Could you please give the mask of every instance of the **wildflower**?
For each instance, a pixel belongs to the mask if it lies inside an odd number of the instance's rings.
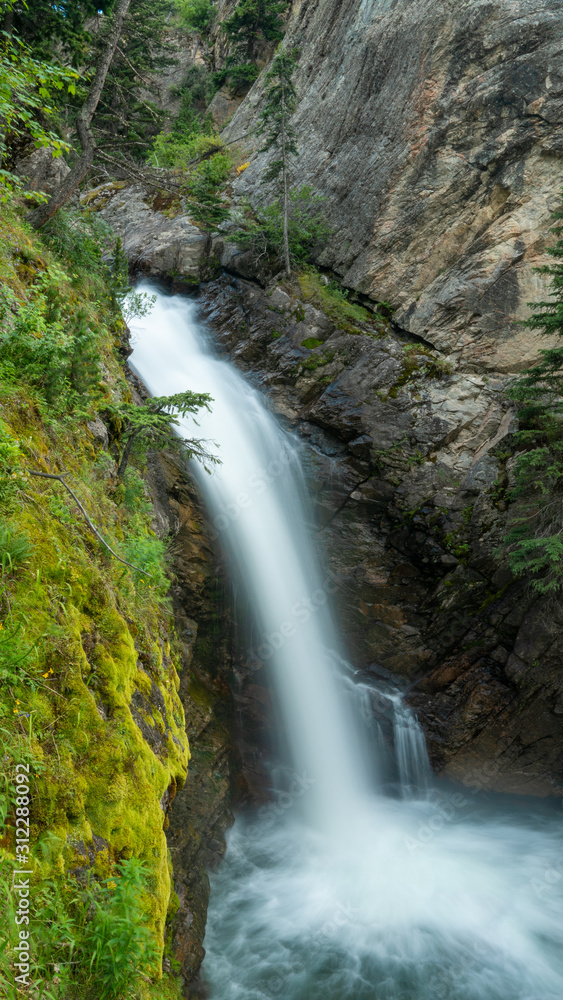
[[[49,677],[49,671],[48,671],[42,675],[45,679]]]
[[[250,166],[250,162],[247,162],[237,167],[237,174],[239,175],[244,171]]]

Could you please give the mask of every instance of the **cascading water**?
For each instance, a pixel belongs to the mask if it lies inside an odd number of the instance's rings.
[[[407,793],[403,799],[369,791],[372,767],[361,757],[361,731],[368,721],[373,689],[351,683],[338,668],[340,654],[327,609],[327,585],[320,580],[304,524],[298,456],[290,437],[282,432],[259,396],[229,364],[214,357],[196,320],[196,305],[181,298],[159,296],[154,313],[135,324],[132,363],[152,393],[163,395],[188,389],[211,392],[213,413],[202,415],[197,433],[215,441],[223,464],[211,475],[193,468],[234,570],[244,583],[260,635],[247,654],[250,662],[271,672],[294,774],[255,815],[240,816],[229,836],[226,859],[212,881],[204,973],[212,1000],[508,1000],[562,1000],[563,876],[561,828],[554,811],[483,802],[474,790],[424,790],[427,774],[422,734],[396,692],[375,692],[391,704],[398,767]],[[194,436],[194,426],[186,421],[185,436]]]

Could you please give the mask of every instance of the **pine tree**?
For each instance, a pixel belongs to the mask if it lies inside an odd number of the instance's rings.
[[[283,36],[283,25],[282,16],[287,7],[287,0],[239,0],[234,12],[224,23],[224,30],[231,42],[235,45],[236,53],[242,61],[254,62],[256,56],[256,48],[260,40],[275,42],[280,41]]]
[[[108,413],[115,426],[119,427],[119,435],[121,448],[117,473],[118,477],[123,477],[131,455],[135,452],[142,454],[149,449],[160,450],[181,450],[188,459],[196,458],[204,463],[217,464],[219,459],[208,452],[203,441],[199,439],[184,439],[179,436],[177,429],[180,424],[179,417],[195,414],[201,408],[210,409],[211,398],[208,394],[187,391],[173,395],[164,397],[151,397],[141,405],[126,402],[109,408]]]
[[[533,574],[532,587],[542,594],[560,588],[563,576],[563,346],[555,345],[541,351],[537,363],[523,371],[509,389],[508,396],[521,405],[518,414],[521,426],[516,436],[516,443],[522,450],[514,463],[514,485],[508,497],[514,502],[507,542],[512,548],[509,559],[514,573]],[[547,252],[556,262],[536,270],[550,276],[551,300],[529,304],[535,311],[524,325],[549,337],[563,337],[563,225],[558,225],[552,230],[559,239]],[[555,213],[554,218],[563,220],[563,211]]]
[[[282,177],[283,233],[284,263],[286,276],[290,277],[291,269],[289,242],[289,214],[290,206],[289,167],[290,157],[298,154],[294,129],[291,122],[297,103],[297,97],[292,77],[297,65],[297,54],[295,49],[291,54],[281,48],[275,56],[271,68],[266,77],[267,84],[264,103],[260,116],[260,125],[257,131],[265,136],[265,142],[261,151],[275,150],[278,154],[264,175],[265,182]]]

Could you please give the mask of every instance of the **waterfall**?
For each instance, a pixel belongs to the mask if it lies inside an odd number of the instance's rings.
[[[199,463],[191,463],[233,571],[244,588],[260,635],[245,655],[253,669],[267,668],[274,681],[295,773],[307,775],[312,789],[306,800],[309,813],[318,812],[318,821],[323,827],[348,814],[349,804],[361,795],[363,768],[356,744],[352,720],[339,703],[331,649],[338,644],[327,608],[330,582],[322,580],[306,528],[302,481],[296,443],[283,432],[265,407],[258,393],[226,362],[211,354],[194,317],[196,303],[184,301],[180,312],[176,301],[160,296],[148,322],[136,325],[132,363],[153,395],[167,395],[189,389],[212,394],[212,409],[197,416],[199,427],[189,418],[180,422],[184,437],[204,436],[222,461],[209,475]],[[334,816],[334,788],[339,788],[347,812]]]
[[[183,298],[159,295],[154,313],[134,324],[133,365],[151,392],[160,396],[189,389],[213,395],[212,413],[202,413],[199,429],[187,420],[181,432],[215,441],[222,464],[210,476],[194,465],[201,491],[233,574],[245,589],[259,636],[245,653],[249,665],[270,675],[294,774],[291,792],[274,789],[271,805],[240,816],[229,836],[226,859],[212,879],[204,974],[212,1000],[497,1000],[560,1000],[563,995],[562,929],[563,925],[563,836],[556,812],[538,805],[524,810],[441,783],[431,787],[423,735],[398,691],[356,683],[342,666],[344,653],[331,621],[328,602],[333,583],[321,577],[307,531],[298,449],[269,412],[264,400],[227,362],[214,356],[208,334],[197,322],[197,306]],[[374,790],[372,760],[364,732],[379,725],[373,699],[389,713],[401,797]]]

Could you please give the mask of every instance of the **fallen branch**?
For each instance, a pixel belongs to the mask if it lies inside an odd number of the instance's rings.
[[[130,568],[151,578],[151,574],[121,558],[109,545],[101,535],[89,517],[85,509],[74,492],[61,475],[50,474],[32,470],[27,470],[30,475],[43,478],[55,480],[61,482],[67,491],[72,497],[78,506],[90,528],[102,544],[111,554],[115,558],[120,562]]]

